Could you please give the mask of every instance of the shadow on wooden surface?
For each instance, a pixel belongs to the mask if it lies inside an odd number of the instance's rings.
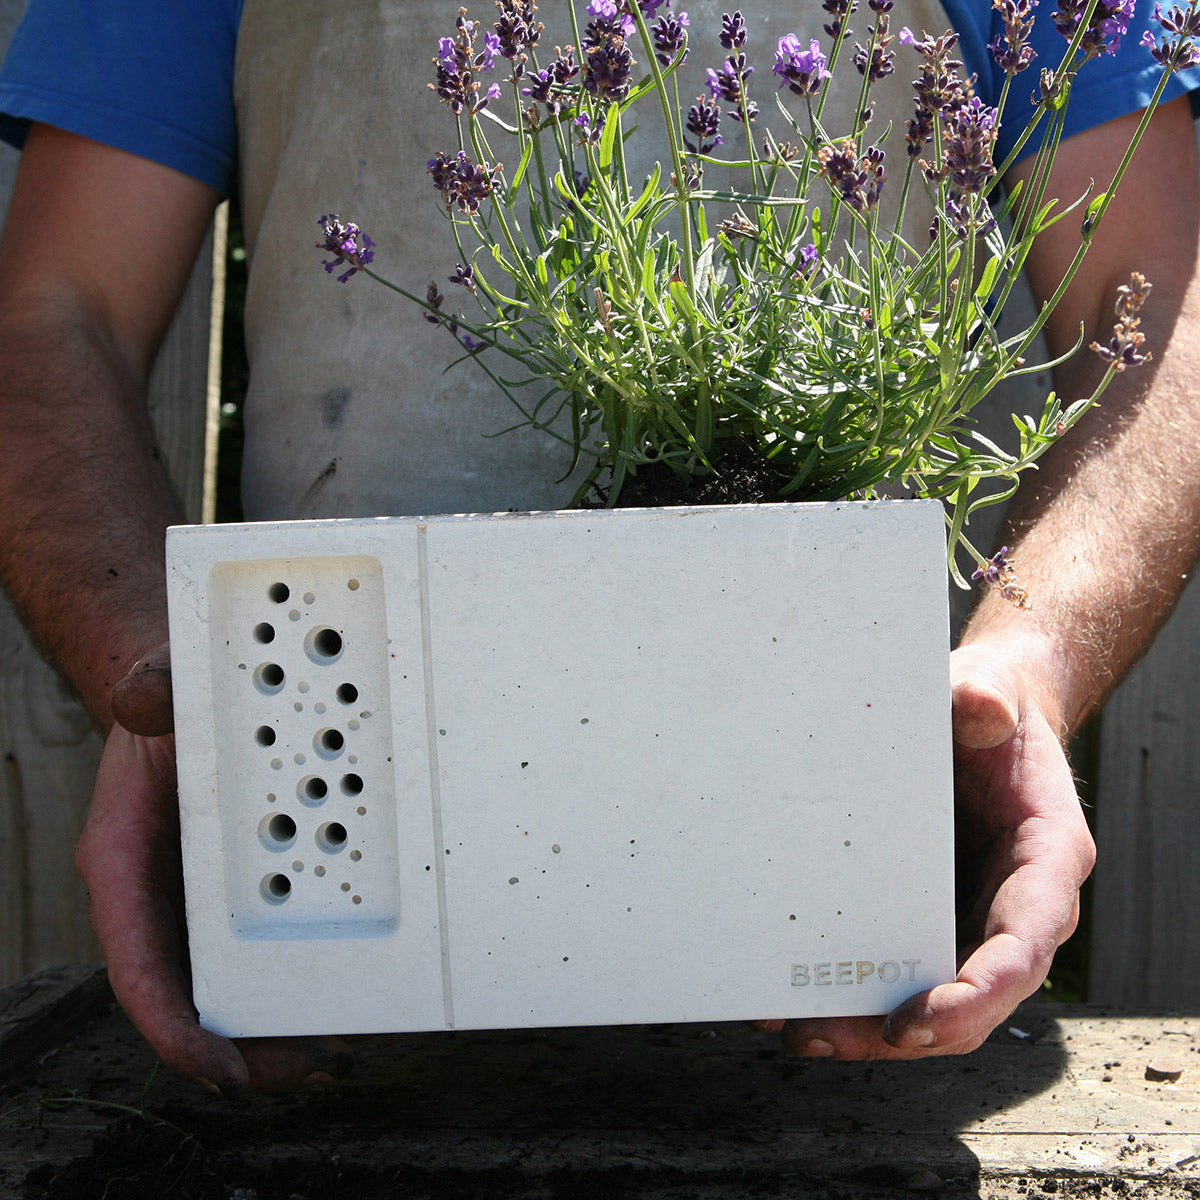
[[[222,1200],[545,1197],[746,1200],[761,1197],[822,1197],[871,1200],[922,1193],[999,1200],[1023,1194],[1200,1196],[1200,1018],[1177,1016],[1116,1017],[1093,1009],[1026,1005],[972,1056],[904,1064],[849,1064],[791,1059],[772,1039],[736,1024],[393,1035],[359,1043],[357,1075],[347,1083],[292,1095],[218,1099],[161,1071],[122,1015],[110,1006],[94,1015],[98,972],[71,968],[26,980],[20,1003],[29,1018],[39,987],[63,1018],[73,993],[80,1002],[75,1036],[54,1034],[37,1064],[8,1074],[0,1101],[0,1197],[210,1197]],[[1148,1081],[1145,1065],[1167,1058],[1181,1066],[1178,1081]],[[11,1022],[0,1033],[0,1063],[6,1063]]]

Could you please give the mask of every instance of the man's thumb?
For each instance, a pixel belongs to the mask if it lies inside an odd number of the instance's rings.
[[[159,736],[173,732],[173,716],[169,645],[164,643],[138,661],[128,673],[113,686],[110,695],[110,706],[115,721],[129,732],[145,736]]]

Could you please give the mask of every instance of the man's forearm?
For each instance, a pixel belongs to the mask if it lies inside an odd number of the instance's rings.
[[[108,690],[145,651],[167,639],[162,530],[181,516],[154,441],[139,380],[104,331],[103,323],[77,300],[44,296],[0,307],[0,576],[37,642],[78,689],[97,723],[108,727]]]
[[[1072,343],[1084,322],[1087,340],[1106,342],[1111,334],[1116,285],[1128,281],[1128,269],[1142,270],[1154,285],[1141,317],[1153,361],[1117,375],[1096,408],[1041,460],[1039,471],[1026,477],[1011,508],[1006,535],[1020,583],[1031,593],[1032,609],[1018,611],[994,593],[982,597],[962,641],[1001,641],[1023,662],[1061,737],[1067,737],[1099,706],[1141,654],[1173,608],[1200,546],[1200,396],[1200,349],[1194,331],[1200,327],[1200,219],[1196,208],[1197,174],[1191,118],[1178,102],[1165,116],[1162,135],[1145,143],[1109,217],[1104,245],[1093,247],[1088,270],[1050,330],[1051,351]],[[1055,384],[1065,402],[1090,394],[1105,365],[1085,348],[1057,372]],[[1033,279],[1036,292],[1053,284],[1053,254]],[[1167,153],[1178,172],[1168,186],[1154,164]]]

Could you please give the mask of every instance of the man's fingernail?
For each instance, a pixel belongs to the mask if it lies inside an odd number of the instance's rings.
[[[893,1044],[899,1048],[912,1049],[932,1047],[937,1039],[933,1030],[925,1027],[910,1027],[902,1032],[893,1040]]]
[[[823,1039],[813,1038],[798,1049],[801,1056],[821,1058],[834,1056],[836,1049],[833,1044]]]
[[[333,1084],[335,1081],[334,1077],[326,1071],[314,1071],[303,1080],[303,1086],[324,1085]]]
[[[219,1097],[223,1097],[224,1093],[214,1082],[202,1077],[196,1077],[195,1082],[215,1095]]]

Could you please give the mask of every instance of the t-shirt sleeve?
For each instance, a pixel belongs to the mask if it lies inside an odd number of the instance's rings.
[[[19,148],[30,121],[46,123],[169,166],[203,182],[225,195],[231,190],[236,160],[236,128],[233,97],[234,54],[242,0],[153,0],[153,4],[123,0],[31,0],[0,70],[0,137]]]
[[[1163,31],[1153,16],[1154,5],[1140,2],[1116,53],[1101,55],[1082,66],[1073,83],[1063,132],[1066,137],[1147,107],[1164,70],[1140,40],[1147,30],[1160,39]],[[1057,9],[1056,0],[1043,0],[1034,11],[1034,24],[1029,43],[1037,56],[1028,68],[1014,77],[1007,97],[995,156],[998,163],[1007,156],[1035,110],[1032,96],[1039,88],[1040,70],[1057,68],[1069,44],[1054,26],[1053,14]],[[1004,78],[987,49],[988,42],[1005,31],[1001,15],[979,0],[942,0],[960,35],[960,47],[966,71],[978,75],[977,91],[989,105],[997,101]],[[1200,88],[1200,70],[1191,70],[1172,77],[1162,99],[1169,100]],[[1039,140],[1037,133],[1024,149],[1026,153],[1036,150]]]

